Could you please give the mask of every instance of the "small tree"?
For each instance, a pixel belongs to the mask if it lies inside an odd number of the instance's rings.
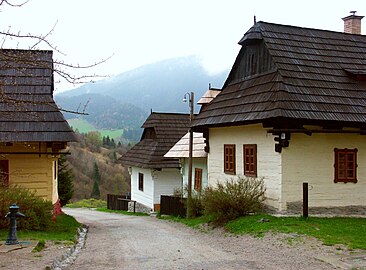
[[[100,192],[99,185],[101,181],[101,177],[100,173],[99,168],[96,162],[94,164],[94,168],[92,178],[94,181],[94,182],[91,195],[92,198],[99,199],[100,197]]]
[[[91,198],[98,199],[100,199],[100,192],[99,185],[97,181],[94,181],[93,187],[91,195]]]
[[[69,202],[73,195],[73,177],[72,170],[68,168],[68,163],[65,156],[63,155],[62,154],[58,161],[58,192],[61,206],[65,205]]]
[[[99,168],[96,162],[95,161],[94,166],[92,178],[94,180],[99,184],[100,184],[101,179],[101,175],[99,169]]]

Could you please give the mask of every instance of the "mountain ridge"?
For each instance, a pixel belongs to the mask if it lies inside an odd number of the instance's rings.
[[[104,128],[128,128],[139,129],[150,111],[161,112],[172,112],[189,113],[189,106],[182,102],[184,94],[188,92],[194,92],[196,98],[195,102],[207,91],[209,84],[216,88],[221,88],[228,74],[227,70],[211,75],[203,67],[198,57],[190,56],[163,60],[155,63],[145,65],[137,68],[117,75],[110,78],[91,83],[86,84],[75,89],[55,94],[55,99],[59,106],[63,108],[74,110],[84,104],[88,103],[87,112],[89,112],[89,116],[79,116],[97,127]],[[71,119],[72,115],[65,113],[65,119]],[[198,112],[198,105],[194,111]]]

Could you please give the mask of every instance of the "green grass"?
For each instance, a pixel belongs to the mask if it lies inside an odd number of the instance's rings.
[[[194,228],[198,228],[200,225],[210,223],[212,222],[213,218],[209,216],[202,216],[194,218],[188,219],[183,217],[167,216],[161,216],[158,218],[165,220],[169,220],[179,222],[184,224],[190,227]]]
[[[84,120],[76,118],[72,119],[66,120],[73,129],[79,129],[77,130],[81,133],[86,133],[92,131],[96,131],[97,129],[92,125],[88,122]]]
[[[262,214],[258,214],[239,218],[229,222],[223,226],[227,231],[236,234],[250,234],[258,237],[262,237],[267,233],[294,233],[300,235],[306,235],[314,237],[320,240],[326,245],[344,244],[350,249],[361,249],[366,250],[366,219],[362,218],[333,217],[329,218],[311,217],[306,219],[301,217],[278,217]],[[160,219],[170,220],[182,223],[194,228],[199,228],[201,224],[213,224],[213,217],[203,216],[196,218],[189,219],[178,217],[168,216],[164,216]],[[269,220],[269,222],[260,222],[261,219]]]
[[[111,139],[115,139],[123,135],[123,129],[114,130],[98,129],[91,124],[85,120],[75,118],[73,119],[69,119],[68,122],[71,127],[75,130],[77,129],[80,133],[87,133],[91,131],[96,131],[100,132],[102,137],[107,137],[108,135]]]
[[[320,240],[326,245],[343,244],[347,246],[351,249],[366,249],[366,219],[358,218],[334,217],[330,218],[310,217],[306,219],[301,217],[276,217],[268,215],[254,215],[252,216],[242,217],[226,224],[225,226],[230,232],[238,234],[250,234],[258,236],[261,236],[268,232],[274,232],[293,233],[315,237]],[[268,219],[270,222],[259,222],[260,218]]]
[[[35,247],[33,248],[32,252],[39,252],[43,250],[46,246],[46,243],[44,239],[40,240],[39,241]]]
[[[122,136],[123,134],[123,129],[114,130],[110,130],[101,129],[97,130],[100,132],[102,137],[104,136],[105,137],[109,136],[112,140],[112,138],[115,139]]]
[[[140,216],[147,216],[150,214],[138,212],[135,213],[121,210],[112,210],[108,209],[105,207],[101,207],[96,209],[98,211],[111,213],[115,213],[127,215]]]
[[[99,200],[91,198],[92,199],[85,199],[75,202],[76,203],[67,204],[66,207],[73,208],[100,208],[107,207],[107,202],[103,200]]]
[[[74,243],[77,230],[81,225],[72,217],[65,214],[62,214],[57,216],[56,220],[48,230],[44,231],[29,231],[17,230],[17,234],[19,241],[30,240],[36,240],[40,241],[44,240],[59,241],[70,241]],[[0,239],[6,241],[8,234],[8,229],[4,230],[0,230]]]

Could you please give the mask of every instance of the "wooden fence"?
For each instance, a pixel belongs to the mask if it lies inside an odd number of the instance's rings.
[[[181,197],[171,196],[161,195],[160,208],[160,213],[163,215],[169,215],[185,217],[186,215],[186,208],[185,203],[186,199]]]
[[[128,211],[128,206],[129,202],[135,202],[131,200],[130,201],[130,197],[125,195],[119,195],[107,194],[107,208],[111,210],[121,210]],[[134,213],[135,211],[135,203],[134,205]]]

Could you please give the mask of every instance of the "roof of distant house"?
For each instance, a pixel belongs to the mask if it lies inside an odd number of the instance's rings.
[[[189,133],[187,133],[164,155],[164,157],[189,158]],[[192,157],[196,158],[207,157],[207,152],[205,152],[205,140],[202,133],[193,132],[193,142]]]
[[[76,141],[75,136],[53,99],[54,82],[53,77],[53,66],[52,51],[2,49],[0,51],[0,141],[11,142],[20,142],[24,141],[31,142],[59,142]]]
[[[218,126],[239,125],[254,123],[263,123],[272,126],[276,123],[276,119],[284,119],[295,123],[310,124],[319,123],[332,125],[334,123],[345,126],[366,128],[366,36],[268,23],[264,22],[257,22],[243,37],[239,43],[242,47],[221,92],[196,116],[193,125],[195,129]],[[245,60],[245,55],[261,55],[262,65],[269,68],[262,70],[255,65],[259,63],[253,58]],[[249,68],[260,70],[248,75],[244,71]]]
[[[164,154],[188,131],[190,122],[189,114],[168,113],[160,113],[152,112],[143,125],[144,131],[141,140],[119,159],[125,165],[144,168],[179,168],[180,166],[179,160],[175,158],[164,158]]]

